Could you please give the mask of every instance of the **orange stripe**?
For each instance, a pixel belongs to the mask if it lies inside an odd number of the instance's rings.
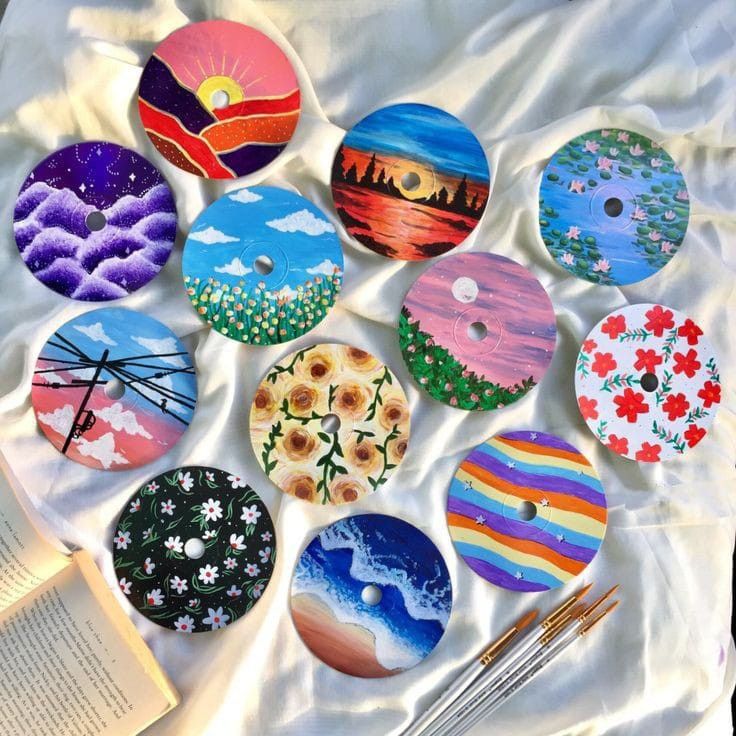
[[[607,511],[603,508],[573,496],[513,484],[498,477],[489,471],[466,460],[459,467],[483,483],[496,489],[510,494],[521,499],[539,503],[542,498],[547,498],[552,506],[563,510],[577,513],[597,520],[605,524],[607,519]]]
[[[512,440],[502,437],[497,436],[495,440],[524,452],[541,456],[547,455],[562,458],[588,467],[592,467],[585,457],[577,452],[573,452],[518,440]]]
[[[299,115],[299,110],[288,114],[255,118],[238,118],[217,124],[202,131],[202,137],[208,141],[215,151],[222,152],[238,148],[248,143],[260,143],[267,144],[271,143],[282,144],[288,143],[296,127]]]
[[[568,558],[543,544],[532,540],[524,540],[503,534],[486,526],[480,525],[464,516],[453,513],[448,513],[448,526],[453,527],[462,527],[481,533],[497,542],[514,550],[546,560],[561,569],[574,575],[578,574],[586,567],[586,563]]]

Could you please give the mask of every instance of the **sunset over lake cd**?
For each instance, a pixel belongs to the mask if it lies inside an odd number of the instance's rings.
[[[16,243],[24,263],[41,283],[66,297],[89,302],[114,300],[124,297],[149,283],[161,270],[169,258],[177,232],[177,213],[172,190],[156,167],[135,151],[110,142],[91,141],[73,144],[57,150],[36,165],[24,182],[15,203],[13,227]]]
[[[160,322],[140,312],[116,307],[105,307],[77,316],[61,326],[48,338],[37,359],[32,382],[31,400],[39,427],[54,446],[66,456],[89,467],[107,470],[125,470],[143,465],[162,456],[174,446],[191,423],[197,399],[197,383],[193,365],[187,349],[171,330]]]
[[[521,592],[543,591],[561,586],[582,573],[597,554],[605,535],[607,523],[607,505],[605,493],[596,471],[584,455],[563,439],[540,431],[511,431],[495,435],[472,450],[461,463],[450,484],[447,505],[447,519],[450,535],[457,551],[472,570],[487,581],[505,589]]]
[[[290,602],[293,622],[302,640],[315,656],[334,669],[354,677],[377,678],[395,675],[415,666],[429,656],[444,634],[452,610],[452,587],[448,569],[437,547],[423,532],[407,522],[392,516],[369,513],[343,518],[325,528],[311,540],[299,558],[292,578]]]
[[[457,118],[438,108],[416,103],[403,103],[382,108],[370,114],[348,131],[335,156],[332,172],[332,190],[335,207],[348,233],[361,243],[380,255],[403,260],[420,260],[441,255],[461,244],[477,225],[486,206],[490,191],[490,174],[485,152],[475,135]]]
[[[611,128],[585,132],[564,144],[552,157],[543,172],[539,192],[539,224],[542,239],[554,261],[577,277],[602,285],[623,285],[638,282],[651,276],[667,265],[680,249],[688,227],[690,208],[689,195],[682,172],[664,148],[652,139],[633,131]]]
[[[438,261],[423,273],[408,291],[400,313],[398,333],[402,355],[413,378],[431,397],[458,409],[483,411],[503,408],[523,397],[540,381],[551,361],[556,341],[556,320],[551,300],[538,280],[525,268],[511,259],[490,253],[473,252],[451,255]]]
[[[284,150],[295,131],[300,113],[300,90],[293,67],[284,52],[266,35],[252,27],[228,20],[209,20],[187,25],[175,31],[159,44],[145,66],[140,80],[138,106],[142,123],[155,148],[173,164],[186,171],[206,178],[223,179],[245,176],[266,166]]]
[[[722,399],[721,376],[714,348],[702,329],[693,319],[676,310],[661,304],[637,304],[615,310],[596,325],[582,343],[575,365],[575,385],[579,412],[596,438],[612,451],[637,462],[657,462],[682,455],[702,441],[710,428]]]

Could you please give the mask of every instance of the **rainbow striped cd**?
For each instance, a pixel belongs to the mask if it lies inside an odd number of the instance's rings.
[[[471,451],[461,464],[450,485],[447,508],[447,517],[450,534],[457,551],[477,574],[500,587],[517,591],[542,591],[560,586],[581,573],[593,559],[601,544],[606,531],[607,509],[605,494],[597,473],[588,460],[574,447],[556,436],[534,431],[519,431],[497,434]]]

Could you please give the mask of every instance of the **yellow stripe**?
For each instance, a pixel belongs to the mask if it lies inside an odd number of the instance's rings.
[[[578,513],[555,508],[538,506],[538,515],[542,518],[546,518],[549,510],[549,520],[554,523],[576,532],[588,535],[601,540],[605,536],[606,525],[593,518]],[[474,490],[489,498],[501,504],[506,504],[508,494],[485,484],[461,468],[457,472],[455,477],[462,482],[471,482]]]
[[[548,466],[582,473],[594,479],[599,480],[597,473],[592,466],[576,463],[559,457],[548,455],[540,455],[526,452],[497,441],[494,437],[486,443],[506,455],[514,459],[528,464]]]
[[[515,550],[479,532],[461,527],[450,527],[451,538],[456,541],[474,545],[489,550],[510,561],[519,565],[544,571],[565,582],[571,580],[575,575],[558,567],[549,561],[537,556]]]

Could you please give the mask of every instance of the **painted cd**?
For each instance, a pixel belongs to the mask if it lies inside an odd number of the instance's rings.
[[[41,349],[34,372],[31,397],[38,425],[53,445],[69,458],[93,468],[123,470],[146,464],[164,455],[178,440],[191,422],[197,397],[196,379],[191,359],[184,345],[165,325],[139,312],[115,307],[92,310],[70,320],[57,329]]]
[[[258,495],[243,479],[216,468],[189,466],[174,469],[158,476],[141,486],[130,499],[117,524],[112,542],[114,564],[120,590],[137,610],[154,622],[182,633],[197,633],[223,628],[245,615],[260,599],[272,576],[276,557],[275,530],[267,508]]]
[[[631,284],[649,277],[666,265],[679,249],[685,236],[689,218],[689,196],[682,173],[667,152],[655,142],[640,134],[626,130],[606,129],[587,132],[571,140],[556,152],[543,172],[539,200],[539,221],[542,239],[555,261],[576,276],[601,284]]]
[[[365,350],[342,344],[317,344],[288,355],[271,368],[257,389],[250,410],[250,434],[254,452],[265,473],[283,492],[317,504],[337,504],[350,503],[378,490],[385,484],[404,457],[409,439],[410,425],[409,405],[399,381],[389,368]]]
[[[107,301],[124,297],[145,285],[157,275],[168,259],[176,236],[177,216],[172,191],[158,170],[138,153],[113,143],[105,142],[83,142],[57,150],[37,165],[24,181],[15,204],[14,217],[14,235],[23,261],[37,279],[58,293],[81,301]]]
[[[676,310],[657,304],[639,304],[616,310],[596,325],[583,343],[576,362],[575,383],[579,410],[594,435],[612,451],[639,462],[655,462],[679,455],[700,442],[710,427],[721,399],[721,381],[714,349],[700,327],[692,320]]]
[[[266,186],[228,192],[203,211],[193,224],[185,245],[182,264],[185,286],[190,302],[202,319],[223,335],[250,344],[267,345],[287,342],[308,332],[323,320],[336,301],[341,288],[343,269],[342,250],[334,228],[321,210],[304,198],[287,190]]]
[[[403,357],[412,376],[431,397],[457,408],[468,410],[490,410],[504,407],[518,400],[539,382],[551,361],[556,339],[555,315],[550,299],[542,286],[529,271],[511,259],[487,253],[464,253],[445,258],[433,265],[416,281],[407,294],[399,319],[399,341]]]
[[[344,518],[327,527],[309,543],[297,563],[291,585],[291,613],[297,631],[308,648],[327,665],[352,676],[370,678],[394,675],[413,667],[431,653],[443,635],[450,616],[452,604],[452,587],[447,567],[437,547],[423,532],[403,520],[381,514],[363,514]]]
[[[420,260],[441,255],[462,243],[478,224],[489,198],[490,177],[485,152],[474,134],[457,118],[438,108],[414,103],[394,105],[377,110],[359,122],[346,135],[335,157],[332,173],[332,192],[337,211],[349,234],[364,245],[380,255],[405,260]]]
[[[602,545],[607,523],[607,504],[603,488],[596,472],[587,459],[574,447],[558,437],[540,432],[518,431],[495,435],[471,451],[462,462],[450,485],[447,507],[448,526],[455,548],[472,570],[491,583],[513,591],[542,591],[563,585],[584,571]]]
[[[185,26],[175,31],[159,44],[145,66],[140,80],[138,106],[142,123],[153,144],[166,159],[183,170],[204,177],[216,179],[237,178],[261,169],[275,159],[285,148],[295,131],[300,113],[300,91],[295,73],[286,55],[270,38],[252,27],[226,20],[210,20]]]

